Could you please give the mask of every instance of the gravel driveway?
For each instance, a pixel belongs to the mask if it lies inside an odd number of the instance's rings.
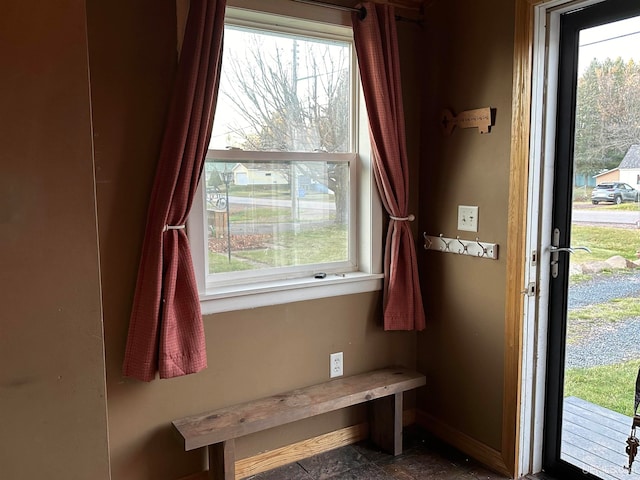
[[[607,323],[596,327],[581,342],[567,345],[566,360],[566,368],[585,367],[612,364],[640,358],[640,318],[630,318],[616,323]],[[569,310],[589,305],[607,302],[616,298],[636,297],[640,300],[640,269],[633,271],[628,271],[611,274],[596,274],[591,279],[571,287],[568,300]]]

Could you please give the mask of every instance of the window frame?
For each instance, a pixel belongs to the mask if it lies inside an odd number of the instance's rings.
[[[350,249],[355,248],[355,254],[348,255],[355,261],[352,265],[340,268],[330,268],[330,264],[314,265],[314,269],[328,274],[323,278],[316,278],[312,275],[288,274],[285,268],[276,276],[265,276],[253,282],[227,282],[223,284],[208,282],[208,255],[206,238],[207,224],[204,190],[200,181],[187,223],[187,231],[190,243],[195,274],[203,315],[342,295],[375,291],[382,289],[382,206],[376,187],[372,169],[368,123],[357,67],[352,29],[348,27],[250,10],[227,7],[225,24],[285,34],[296,34],[313,38],[346,41],[350,43],[352,52],[351,58],[352,78],[351,93],[354,104],[352,120],[352,143],[355,153],[336,154],[350,157]],[[321,160],[324,154],[292,152],[255,152],[231,149],[226,151],[214,150],[207,152],[208,157],[214,156],[218,160],[250,159],[259,156],[265,159],[275,156],[281,161],[292,160],[303,161],[308,159]]]

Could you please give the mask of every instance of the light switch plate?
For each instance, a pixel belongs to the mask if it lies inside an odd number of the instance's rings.
[[[458,230],[465,231],[478,232],[478,206],[474,206],[458,205]]]

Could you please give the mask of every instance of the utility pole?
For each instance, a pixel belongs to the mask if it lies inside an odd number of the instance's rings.
[[[292,62],[292,88],[293,98],[290,99],[289,112],[290,117],[289,126],[291,142],[291,146],[294,151],[297,147],[297,123],[294,114],[294,107],[297,108],[297,91],[298,75],[297,71],[298,57],[298,41],[294,37],[293,41]],[[299,226],[299,207],[297,170],[295,162],[291,161],[290,169],[291,182],[290,180],[291,190],[292,216],[294,226],[294,230],[297,234]]]

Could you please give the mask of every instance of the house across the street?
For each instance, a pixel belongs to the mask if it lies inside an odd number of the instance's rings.
[[[594,176],[597,185],[604,182],[622,182],[627,183],[633,186],[640,186],[640,144],[636,144],[631,146],[618,167],[601,173]]]

